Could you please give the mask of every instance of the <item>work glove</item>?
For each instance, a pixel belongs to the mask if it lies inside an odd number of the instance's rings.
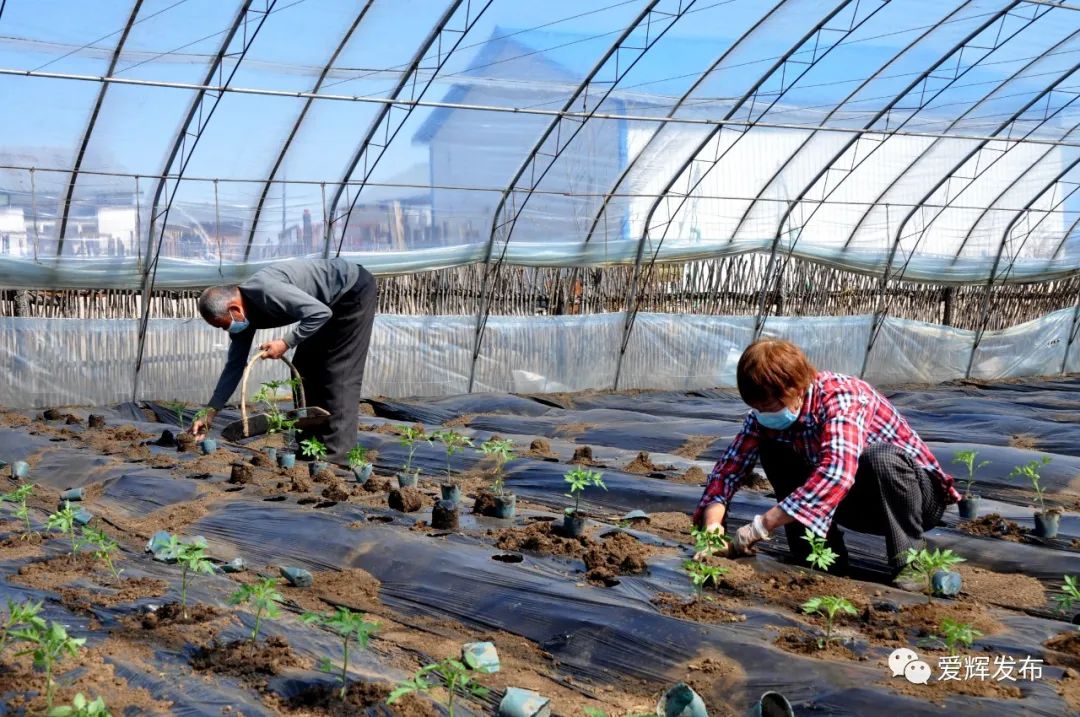
[[[754,554],[753,545],[756,543],[769,537],[769,533],[764,527],[762,515],[757,515],[751,522],[739,528],[732,538],[730,551],[732,557],[746,556]]]

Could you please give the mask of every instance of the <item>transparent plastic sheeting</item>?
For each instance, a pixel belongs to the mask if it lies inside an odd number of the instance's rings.
[[[313,0],[247,5],[237,0],[146,1],[135,8],[123,0],[7,2],[2,17],[0,96],[19,111],[0,114],[0,286],[29,288],[128,288],[140,286],[148,258],[160,257],[154,281],[161,289],[200,286],[249,273],[264,262],[341,251],[380,275],[428,270],[499,258],[522,265],[597,265],[645,260],[680,261],[771,249],[853,270],[936,282],[1031,281],[1060,278],[1080,269],[1080,163],[1077,8],[998,0],[810,0],[472,1]]]
[[[132,398],[138,322],[131,320],[36,319],[0,318],[0,359],[7,380],[0,384],[0,405],[15,407],[110,404]],[[564,392],[612,389],[625,322],[622,312],[575,317],[491,317],[477,362],[474,392]],[[734,386],[737,358],[753,338],[754,317],[721,317],[643,313],[637,316],[623,362],[619,388],[683,390]],[[474,317],[379,315],[376,320],[363,386],[368,397],[446,396],[466,393],[476,327]],[[226,356],[228,336],[198,320],[154,319],[149,324],[138,398],[202,403],[209,398]],[[935,383],[964,377],[975,339],[975,332],[886,317],[866,362],[866,378],[876,384]],[[1066,309],[1006,330],[983,333],[972,363],[971,378],[989,380],[1080,371],[1080,349],[1069,338],[1076,311]],[[846,317],[784,317],[767,319],[763,335],[789,338],[804,348],[816,366],[858,375],[862,369],[872,324],[870,316]],[[252,392],[262,381],[285,377],[286,370],[279,362],[258,363],[250,378]],[[255,344],[274,337],[270,331],[261,331]]]

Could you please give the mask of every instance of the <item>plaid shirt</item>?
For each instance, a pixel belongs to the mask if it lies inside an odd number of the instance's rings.
[[[859,378],[823,371],[818,373],[808,392],[796,423],[781,431],[760,426],[753,413],[748,414],[741,430],[711,472],[705,492],[694,515],[694,523],[700,523],[705,507],[715,502],[728,504],[745,476],[757,463],[759,442],[763,439],[789,444],[815,468],[804,484],[778,503],[781,509],[822,538],[826,535],[836,510],[854,482],[860,456],[866,446],[876,443],[888,443],[896,446],[943,484],[949,504],[960,500],[953,478],[943,470],[929,449],[889,401]]]

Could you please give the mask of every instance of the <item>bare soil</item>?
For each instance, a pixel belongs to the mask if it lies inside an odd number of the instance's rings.
[[[625,472],[640,475],[649,475],[655,473],[673,470],[674,466],[668,465],[662,466],[658,466],[651,461],[649,453],[645,451],[640,451],[634,459],[628,464],[621,469]]]
[[[671,478],[671,479],[681,483],[687,483],[697,485],[704,485],[707,480],[707,475],[699,466],[691,466],[686,471]]]
[[[1048,664],[1056,665],[1080,670],[1080,631],[1071,631],[1058,634],[1044,643],[1046,650],[1045,659]]]
[[[447,421],[443,422],[443,426],[451,428],[462,427],[467,427],[478,414],[470,414],[463,414]]]
[[[780,631],[779,637],[774,641],[775,645],[788,652],[821,659],[857,661],[861,658],[842,642],[837,640],[831,640],[825,643],[819,643],[819,636],[793,628],[785,628]]]
[[[970,521],[964,521],[958,524],[959,529],[973,536],[998,538],[1014,542],[1021,542],[1026,535],[1026,530],[1016,523],[1003,518],[998,513],[991,513]]]
[[[713,443],[717,440],[715,436],[690,436],[688,440],[681,446],[673,451],[672,454],[681,457],[694,460]]]
[[[548,522],[531,523],[523,528],[508,528],[491,533],[496,539],[496,545],[500,550],[513,551],[529,551],[543,554],[579,558],[583,557],[589,546],[588,537],[568,538],[558,534],[557,530]]]
[[[207,622],[215,619],[221,615],[220,611],[212,606],[195,603],[188,603],[186,617],[182,606],[177,602],[170,602],[153,611],[148,611],[142,615],[139,623],[144,630],[156,630],[162,627],[174,625],[191,625]]]
[[[586,578],[592,581],[605,583],[610,581],[617,575],[627,575],[640,574],[647,571],[647,560],[656,551],[626,533],[620,532],[597,541],[592,541],[583,557],[587,569]]]
[[[391,686],[372,683],[350,682],[344,700],[341,699],[338,686],[323,683],[311,686],[280,706],[287,714],[300,715],[316,714],[334,717],[354,717],[384,703],[391,691]],[[439,714],[431,704],[414,695],[409,695],[392,706],[393,713],[402,717],[435,717]]]
[[[286,641],[278,636],[272,636],[263,641],[254,644],[249,640],[240,640],[222,644],[215,643],[199,648],[192,657],[191,664],[195,669],[242,676],[279,674],[283,668],[297,666],[299,662]]]
[[[417,511],[423,506],[423,495],[420,491],[413,487],[407,487],[405,488],[391,491],[388,497],[388,504],[391,509],[409,513]]]
[[[1012,448],[1031,450],[1037,449],[1039,444],[1038,440],[1035,436],[1028,434],[1015,434],[1010,437],[1008,444]]]
[[[742,622],[746,620],[745,616],[725,608],[718,602],[711,598],[701,599],[695,597],[687,601],[681,596],[669,593],[661,593],[651,601],[664,614],[681,619],[704,623],[715,624]]]
[[[963,581],[962,593],[983,603],[997,605],[1012,609],[1032,609],[1045,607],[1047,601],[1045,589],[1038,579],[1018,573],[1002,574],[976,567],[961,564],[954,569],[961,574]]]

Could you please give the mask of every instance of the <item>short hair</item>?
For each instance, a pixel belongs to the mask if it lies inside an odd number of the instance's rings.
[[[198,310],[203,319],[209,322],[213,319],[222,318],[226,315],[229,302],[235,298],[239,289],[237,284],[208,287],[200,295],[198,301]]]
[[[748,346],[740,358],[737,369],[737,385],[742,400],[750,406],[767,404],[777,401],[787,403],[792,399],[803,394],[814,380],[817,371],[802,351],[791,342],[779,339],[759,339]]]

